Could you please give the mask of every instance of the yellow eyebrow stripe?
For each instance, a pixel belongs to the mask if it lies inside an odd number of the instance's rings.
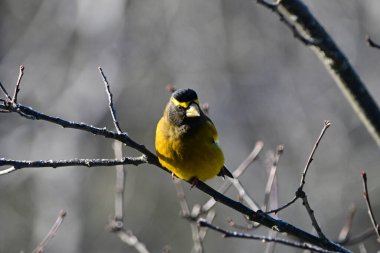
[[[190,103],[194,102],[198,104],[199,102],[199,100],[197,99],[190,101],[183,102],[179,102],[179,101],[172,97],[171,99],[174,104],[186,108],[190,105]]]

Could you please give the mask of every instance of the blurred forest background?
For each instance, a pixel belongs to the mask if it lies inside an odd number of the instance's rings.
[[[317,151],[309,172],[305,189],[320,225],[329,238],[335,240],[352,202],[359,208],[353,227],[354,235],[371,226],[362,194],[361,170],[366,170],[369,177],[369,188],[376,216],[380,219],[380,157],[378,148],[314,53],[293,37],[292,32],[270,11],[253,1],[241,0],[110,0],[93,1],[87,0],[0,0],[0,81],[11,91],[17,79],[20,64],[26,67],[18,102],[42,112],[69,120],[113,128],[107,105],[108,101],[97,67],[102,66],[111,85],[121,126],[134,139],[154,150],[155,126],[170,95],[164,88],[168,84],[196,89],[201,101],[210,103],[210,115],[217,127],[228,167],[234,169],[250,153],[256,141],[262,140],[265,146],[260,158],[240,180],[259,203],[263,200],[266,180],[265,153],[282,143],[286,146],[278,170],[280,204],[284,203],[294,196],[307,157],[326,119],[331,120],[332,124]],[[115,168],[82,168],[83,167],[25,169],[0,177],[0,252],[31,252],[46,234],[56,218],[60,209],[65,209],[68,214],[56,237],[48,245],[47,252],[136,252],[104,229],[114,209]],[[190,252],[193,244],[189,222],[179,217],[180,208],[170,175],[153,166],[127,167],[125,226],[135,233],[151,252],[159,252],[168,244],[173,252]],[[368,32],[376,42],[380,42],[380,1],[358,0],[315,1],[307,0],[306,4],[347,56],[378,104],[380,100],[379,69],[380,51],[367,47],[364,38]],[[26,120],[15,114],[0,114],[0,158],[25,159],[113,158],[112,142],[104,138],[42,122]],[[259,242],[224,238],[210,230],[204,244],[206,252],[262,252],[265,245]],[[303,205],[299,202],[279,214],[281,218],[308,231],[312,230],[311,223]],[[243,222],[242,217],[225,206],[218,205],[216,224],[227,227],[227,217]],[[191,204],[202,203],[209,198],[196,189],[190,191],[186,184],[186,195]],[[379,244],[372,238],[365,243],[369,252],[377,252]],[[278,252],[301,252],[293,248],[278,246]],[[222,180],[218,178],[207,183],[217,187]],[[266,235],[268,230],[264,228],[253,232]],[[137,153],[127,148],[126,155]],[[236,197],[236,192],[230,191],[229,196]]]

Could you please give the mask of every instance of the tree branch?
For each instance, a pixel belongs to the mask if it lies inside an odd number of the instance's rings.
[[[106,92],[108,96],[109,106],[110,113],[112,117],[115,128],[119,134],[123,132],[120,127],[118,120],[117,121],[116,110],[114,109],[113,100],[113,96],[110,90],[110,86],[106,77],[101,67],[98,67],[98,69],[102,77],[103,82],[105,86]]]
[[[273,158],[272,165],[270,169],[268,178],[266,186],[264,200],[264,204],[262,209],[266,212],[269,206],[270,198],[272,190],[272,187],[275,180],[275,177],[279,160],[284,150],[284,146],[283,145],[279,145],[277,148]]]
[[[200,180],[195,187],[214,198],[217,201],[247,216],[249,220],[259,223],[267,227],[283,233],[287,233],[296,237],[303,241],[310,243],[328,250],[348,253],[349,251],[341,246],[331,241],[324,238],[319,238],[292,225],[283,221],[271,217],[260,210],[255,211],[247,207],[241,203],[233,200],[215,190]],[[30,108],[17,103],[9,103],[6,101],[0,104],[0,109],[1,109],[11,112],[15,112],[28,119],[41,120],[47,121],[59,125],[63,127],[81,130],[85,131],[108,138],[120,141],[126,145],[139,151],[144,155],[147,163],[154,165],[170,173],[167,169],[161,166],[156,155],[146,148],[145,146],[138,143],[131,139],[127,134],[110,131],[105,128],[99,128],[83,123],[70,122],[57,117],[49,116],[36,111]],[[192,184],[192,182],[187,183]]]
[[[19,74],[16,84],[13,97],[12,96],[12,101],[13,103],[17,103],[17,100],[18,94],[20,90],[20,85],[22,78],[24,74],[24,66],[21,65],[20,67]]]
[[[338,236],[337,242],[342,243],[342,244],[348,241],[349,241],[350,238],[353,221],[356,211],[356,206],[353,202],[349,208],[345,223],[340,232]]]
[[[202,219],[201,218],[198,222],[199,225],[203,227],[207,227],[211,229],[220,233],[222,233],[225,238],[234,238],[249,239],[261,241],[261,242],[266,243],[274,242],[278,243],[292,247],[297,248],[310,250],[314,252],[325,253],[332,253],[332,251],[325,250],[320,248],[318,248],[307,243],[303,243],[291,241],[280,238],[264,236],[260,236],[251,234],[241,233],[234,231],[229,231],[216,226]]]
[[[306,5],[299,0],[282,0],[275,3],[275,7],[271,4],[262,4],[263,0],[259,0],[258,2],[273,11],[279,16],[282,21],[284,16],[286,21],[291,19],[294,26],[286,24],[295,33],[295,37],[308,46],[317,55],[336,83],[368,131],[380,148],[380,110],[377,104],[370,94],[362,81],[346,57],[323,27],[308,9]],[[304,36],[298,36],[298,34],[306,34],[314,43],[309,44],[304,41]]]
[[[45,237],[36,248],[37,249],[34,249],[32,253],[43,253],[48,243],[56,234],[64,219],[66,215],[66,211],[62,210],[61,210],[59,214],[57,219],[51,228],[48,233]]]
[[[262,141],[258,141],[255,145],[253,149],[246,159],[240,164],[236,170],[234,170],[232,174],[233,174],[234,178],[239,178],[254,161],[256,160],[264,145]],[[203,211],[201,212],[206,212],[212,208],[216,203],[215,199],[211,198],[203,205],[202,206],[201,210]],[[230,188],[233,183],[233,181],[229,180],[227,180],[223,182],[223,183],[218,189],[219,192],[224,193]]]
[[[324,126],[315,144],[314,145],[312,150],[307,161],[301,177],[300,183],[295,195],[293,199],[286,204],[282,206],[279,208],[265,212],[268,214],[273,213],[277,213],[282,210],[288,207],[296,201],[297,199],[302,198],[307,195],[304,193],[303,189],[304,185],[306,182],[306,175],[310,166],[311,162],[313,161],[313,157],[318,146],[327,129],[331,124],[327,119],[324,123]]]
[[[380,49],[380,45],[374,42],[369,35],[368,36],[367,34],[365,39],[368,45],[368,46],[378,49]]]
[[[18,160],[14,160],[10,159],[0,158],[0,166],[4,166],[8,165],[14,167],[0,171],[0,175],[2,175],[10,173],[23,168],[33,168],[48,167],[53,168],[73,166],[97,167],[102,166],[113,166],[118,165],[129,164],[138,165],[147,162],[145,154],[139,157],[125,157],[121,159],[81,159],[59,160],[40,160],[36,161]]]
[[[108,130],[105,128],[100,128],[96,127],[83,123],[74,122],[65,120],[58,117],[53,117],[34,110],[30,107],[24,106],[18,103],[14,104],[4,102],[0,104],[0,109],[6,110],[8,112],[15,112],[28,119],[35,120],[41,120],[49,122],[58,125],[62,126],[64,128],[68,128],[75,129],[87,132],[107,138],[119,141],[132,148],[137,150],[144,154],[148,154],[147,156],[148,162],[152,164],[159,165],[158,159],[155,154],[148,150],[145,146],[138,143],[133,140],[125,133],[118,133]]]
[[[369,216],[375,232],[376,232],[378,239],[379,244],[380,242],[380,226],[377,222],[374,215],[371,203],[369,197],[367,181],[367,176],[366,172],[362,172],[363,186],[364,189],[363,196],[366,202],[367,207]]]

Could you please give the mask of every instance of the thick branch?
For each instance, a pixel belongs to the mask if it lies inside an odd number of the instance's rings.
[[[299,0],[283,0],[279,2],[277,14],[281,14],[286,16],[289,20],[293,20],[300,34],[305,34],[310,37],[312,41],[317,43],[307,44],[316,54],[329,72],[336,83],[344,95],[379,147],[380,147],[380,109],[366,88],[364,84],[346,57],[319,22],[314,17],[305,5]],[[266,6],[272,10],[274,8]]]

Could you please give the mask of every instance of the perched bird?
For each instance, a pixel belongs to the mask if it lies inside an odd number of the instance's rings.
[[[160,163],[177,177],[187,181],[191,181],[194,185],[198,180],[203,181],[213,178],[216,175],[233,177],[224,165],[224,155],[218,143],[218,138],[217,131],[212,121],[201,110],[196,92],[191,89],[179,89],[172,93],[172,95],[163,113],[162,117],[157,124],[155,144],[157,155]]]

